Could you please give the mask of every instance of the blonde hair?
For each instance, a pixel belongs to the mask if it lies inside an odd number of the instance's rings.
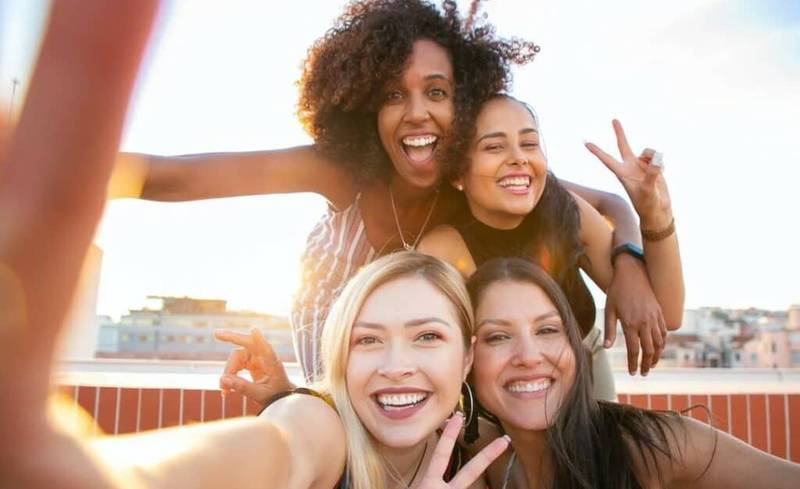
[[[362,269],[348,283],[332,307],[324,325],[321,342],[323,377],[316,387],[320,391],[330,396],[339,414],[347,434],[347,467],[350,486],[354,489],[384,489],[386,485],[387,471],[372,438],[361,422],[350,400],[346,385],[346,374],[349,356],[351,331],[365,301],[381,285],[400,278],[413,277],[423,278],[449,299],[455,310],[463,336],[465,347],[469,346],[473,332],[474,321],[470,299],[463,280],[458,272],[449,265],[433,257],[413,252],[401,252],[388,255],[373,262]]]

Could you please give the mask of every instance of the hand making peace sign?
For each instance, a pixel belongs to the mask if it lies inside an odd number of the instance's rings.
[[[619,161],[593,143],[586,143],[586,148],[610,169],[621,182],[641,220],[642,229],[662,229],[668,225],[672,219],[671,201],[666,183],[663,174],[663,164],[661,160],[661,154],[650,148],[646,148],[639,156],[635,155],[630,146],[620,122],[615,119],[612,123],[616,135],[617,145],[623,161]]]
[[[444,475],[449,465],[454,446],[457,440],[459,432],[464,422],[464,416],[458,413],[448,420],[437,444],[430,462],[418,489],[466,489],[479,479],[492,462],[506,450],[511,440],[506,436],[495,439],[474,456],[467,464],[463,466],[450,481],[444,481]]]

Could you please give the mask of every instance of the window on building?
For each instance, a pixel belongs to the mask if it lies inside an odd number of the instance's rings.
[[[773,342],[771,342],[771,352],[774,353],[777,351],[776,344],[773,340]]]
[[[139,341],[142,342],[148,342],[149,340],[149,336],[145,334],[141,335],[139,335]]]
[[[123,333],[120,338],[122,342],[126,342],[130,341],[130,335],[126,333]]]
[[[206,342],[206,338],[203,336],[197,336],[196,339],[197,343],[198,343],[202,344]]]

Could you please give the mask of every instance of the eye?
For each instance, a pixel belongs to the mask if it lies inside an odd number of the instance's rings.
[[[494,344],[510,339],[511,337],[510,335],[504,332],[494,332],[489,334],[484,337],[484,342],[488,344]]]
[[[401,91],[397,90],[391,90],[386,92],[384,96],[384,100],[387,102],[391,102],[398,101],[403,99],[403,94]]]
[[[537,335],[548,335],[561,333],[562,329],[560,325],[552,324],[544,324],[537,329],[536,332]]]
[[[434,99],[443,99],[447,97],[447,93],[444,89],[440,88],[431,88],[428,92],[428,96]]]
[[[530,149],[534,149],[539,147],[539,143],[537,142],[524,142],[520,145],[524,148]]]
[[[361,337],[356,339],[354,343],[357,345],[361,345],[365,346],[372,345],[378,343],[378,339],[376,337],[372,336],[363,336]]]
[[[503,149],[503,145],[498,143],[492,143],[484,147],[484,150],[490,152],[495,152],[502,151]]]
[[[442,338],[442,337],[439,333],[433,332],[427,332],[418,336],[417,339],[418,340],[422,342],[427,343],[433,342]]]

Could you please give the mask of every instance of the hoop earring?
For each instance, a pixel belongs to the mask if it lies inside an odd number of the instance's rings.
[[[470,386],[466,381],[462,385],[461,394],[459,402],[459,406],[465,417],[464,427],[465,427],[471,424],[475,415],[475,399]]]

